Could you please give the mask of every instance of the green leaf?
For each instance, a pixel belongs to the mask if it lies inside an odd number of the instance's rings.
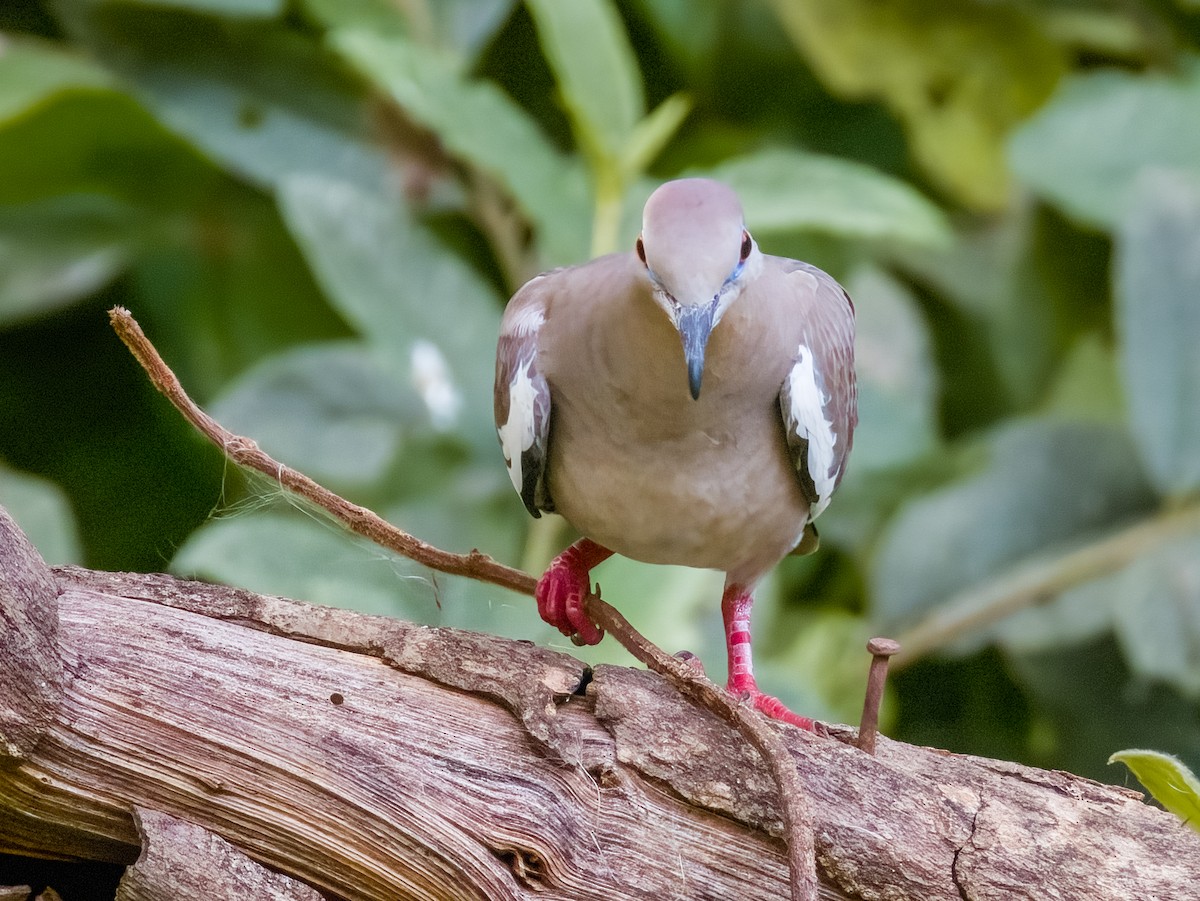
[[[1088,419],[1115,424],[1124,420],[1125,414],[1119,375],[1113,350],[1096,333],[1088,333],[1074,343],[1063,360],[1052,385],[1043,411],[1054,414],[1061,418]]]
[[[439,243],[421,224],[412,218],[398,198],[369,194],[351,184],[316,176],[296,176],[282,184],[279,199],[284,218],[331,301],[376,349],[382,351],[393,364],[405,368],[424,365],[449,393],[460,398],[461,408],[450,412],[450,424],[481,445],[494,446],[491,406],[495,351],[500,312],[494,292],[468,264]]]
[[[1051,654],[1064,646],[1078,646],[1102,637],[1113,630],[1115,612],[1122,601],[1125,581],[1117,574],[1087,581],[1067,589],[1056,597],[1045,599],[1000,620],[996,624],[957,644],[955,649],[963,652],[994,641],[1011,652],[1022,654],[1039,653]]]
[[[605,161],[618,165],[626,155],[626,147],[636,125],[645,113],[645,105],[640,74],[634,54],[617,11],[609,0],[526,0],[526,7],[534,18],[543,52],[555,74],[561,95],[581,146],[594,162]]]
[[[1163,543],[1141,556],[1123,572],[1117,583],[1116,624],[1117,637],[1131,669],[1142,676],[1170,683],[1186,696],[1200,698],[1200,532]]]
[[[1074,217],[1097,226],[1112,227],[1120,221],[1131,200],[1135,180],[1145,167],[1156,166],[1200,170],[1200,72],[1200,61],[1192,60],[1176,74],[1105,71],[1069,77],[1052,99],[1014,135],[1010,145],[1010,160],[1014,173],[1037,192]]]
[[[675,134],[692,109],[692,99],[683,93],[676,93],[667,98],[635,125],[624,153],[624,168],[627,176],[635,176],[643,172],[655,159]]]
[[[1162,684],[1135,679],[1123,663],[1120,652],[1110,635],[1083,643],[1057,646],[1041,653],[1007,654],[1004,659],[1005,669],[1017,679],[1021,690],[1014,701],[1029,698],[1037,722],[1037,746],[1024,750],[1041,766],[1062,766],[1075,773],[1102,780],[1113,780],[1118,774],[1103,766],[1112,748],[1150,744],[1179,755],[1186,760],[1200,760],[1200,724],[1195,715],[1195,701],[1183,697]],[[990,717],[1004,716],[1005,711],[993,710]]]
[[[0,325],[54,310],[102,288],[125,268],[139,245],[140,228],[130,207],[109,198],[83,195],[70,195],[21,206],[0,207]]]
[[[10,514],[47,562],[53,565],[84,563],[84,553],[75,519],[67,498],[57,485],[46,480],[0,466],[0,505]]]
[[[784,149],[770,149],[729,160],[701,174],[726,182],[739,192],[750,228],[764,232],[814,230],[848,238],[876,240],[897,240],[924,245],[944,245],[950,241],[950,227],[940,210],[911,187],[862,164],[843,159]]]
[[[374,143],[368,102],[360,87],[317,43],[280,25],[267,24],[254,28],[228,28],[219,20],[176,12],[136,13],[123,7],[87,6],[63,18],[78,40],[129,82],[137,94],[162,122],[233,173],[268,190],[293,173],[305,172],[336,172],[339,177],[376,188],[387,181],[388,165],[383,150]]]
[[[591,216],[590,197],[582,168],[558,152],[541,132],[533,119],[493,82],[467,80],[450,57],[398,38],[385,38],[360,29],[336,32],[331,39],[336,49],[391,96],[416,121],[433,132],[454,156],[478,168],[507,189],[536,226],[546,255],[553,264],[580,262],[587,250]]]
[[[474,58],[494,36],[511,13],[517,0],[441,0],[419,3],[397,3],[393,0],[303,0],[302,5],[306,12],[317,20],[328,30],[355,29],[381,36],[403,36],[426,47],[438,47],[463,60]]]
[[[883,4],[870,0],[772,0],[772,5],[788,33],[822,80],[841,96],[854,99],[880,99],[904,122],[915,158],[940,185],[966,204],[986,209],[1002,207],[1009,201],[1010,187],[1003,151],[1006,134],[1049,96],[1064,69],[1064,52],[1044,35],[1036,21],[1020,7],[1008,4],[963,4],[953,0],[904,0]]]
[[[859,425],[855,435],[851,467],[855,470],[883,469],[905,464],[932,451],[938,444],[937,407],[937,377],[929,335],[913,298],[900,284],[880,270],[865,268],[855,271],[846,286],[856,305],[855,359],[859,392]]]
[[[795,711],[826,722],[857,723],[862,711],[866,676],[870,658],[863,649],[871,634],[865,619],[837,610],[824,610],[817,612],[808,611],[792,642],[784,654],[767,658],[760,667],[760,683],[765,690],[776,695]],[[893,708],[885,702],[882,714],[885,720],[892,718]]]
[[[989,438],[990,464],[982,473],[909,502],[889,524],[874,563],[871,582],[874,611],[879,627],[889,631],[929,613],[981,580],[987,579],[1022,559],[1107,529],[1154,503],[1154,495],[1141,472],[1132,444],[1121,430],[1090,423],[1027,421],[1003,427]]]
[[[1200,622],[1194,613],[1200,606],[1200,532],[1141,538],[1138,556],[1120,570],[1074,586],[1055,597],[1040,598],[1038,605],[1019,610],[958,647],[962,649],[995,640],[1011,651],[1022,654],[1051,653],[1064,646],[1077,646],[1114,632],[1129,670],[1143,681],[1171,685],[1180,695],[1193,698],[1200,695]],[[1155,528],[1155,521],[1148,521],[1146,528]]]
[[[200,13],[231,17],[264,18],[275,18],[283,14],[286,7],[286,0],[120,0],[120,2],[131,5],[142,5],[151,7],[178,8]]]
[[[291,512],[260,511],[252,513],[235,512],[231,518],[213,520],[194,532],[172,560],[171,571],[181,576],[222,582],[258,592],[434,625],[473,629],[518,639],[553,641],[551,629],[539,620],[533,600],[496,587],[429,571],[406,559],[400,558],[328,521]],[[398,524],[423,538],[419,523],[397,519]]]
[[[400,454],[408,431],[429,430],[429,415],[406,380],[369,348],[354,341],[303,346],[272,357],[240,378],[211,407],[214,416],[235,433],[253,437],[268,453],[330,486],[363,486],[382,481]]]
[[[198,155],[193,148],[167,131],[133,98],[116,92],[82,92],[66,91],[0,130],[0,204],[40,203],[49,196],[65,194],[107,195],[135,204],[147,211],[165,211],[196,203],[212,191],[220,173]]]
[[[1190,769],[1176,757],[1156,751],[1131,749],[1114,753],[1109,759],[1109,763],[1121,762],[1127,766],[1157,801],[1196,831],[1200,831],[1200,781]]]
[[[968,328],[973,326],[983,352],[970,361],[971,367],[1001,377],[1004,390],[996,400],[997,412],[1026,408],[1041,398],[1060,350],[1056,340],[1068,313],[1055,306],[1061,303],[1049,290],[1045,278],[1040,279],[1036,221],[1028,208],[1010,215],[958,229],[952,248],[899,248],[904,266],[970,318],[969,322],[950,324],[943,315],[932,318],[933,325],[941,330],[940,342],[954,342],[956,378],[946,381],[950,388],[966,385],[962,402],[981,412],[990,386],[977,373],[967,376],[964,358],[977,349],[964,339]],[[993,417],[984,412],[978,419],[985,423]],[[953,400],[948,399],[947,407],[952,409]]]
[[[0,124],[28,112],[31,108],[64,91],[103,90],[114,86],[114,81],[108,73],[83,57],[65,52],[59,47],[38,41],[6,39],[0,46]]]
[[[170,227],[145,246],[131,270],[129,302],[185,385],[200,399],[210,397],[245,369],[265,356],[295,344],[349,335],[348,327],[330,308],[270,197],[222,178],[198,207],[171,218]]]
[[[1200,359],[1196,340],[1200,333],[1200,183],[1200,168],[1193,174],[1150,169],[1136,182],[1130,211],[1118,229],[1115,265],[1115,287],[1121,355],[1133,435],[1154,483],[1166,494],[1185,494],[1200,488]]]
[[[428,620],[437,608],[427,579],[415,573],[414,565],[391,555],[366,540],[350,534],[329,521],[279,512],[262,512],[215,520],[195,531],[175,555],[170,568],[176,575],[222,582],[253,591],[370,613]]]

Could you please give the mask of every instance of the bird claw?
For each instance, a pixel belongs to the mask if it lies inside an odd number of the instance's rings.
[[[535,592],[539,613],[543,620],[556,628],[570,639],[575,646],[595,645],[603,638],[604,632],[591,621],[586,612],[586,601],[591,591],[589,569],[569,550],[555,559],[539,581]]]
[[[740,700],[753,706],[765,715],[805,730],[819,733],[818,724],[810,718],[801,716],[793,712],[778,699],[759,690],[752,677],[743,676],[729,680],[725,689]]]
[[[681,661],[697,676],[704,676],[706,675],[703,663],[697,655],[688,650],[681,650],[672,655]]]

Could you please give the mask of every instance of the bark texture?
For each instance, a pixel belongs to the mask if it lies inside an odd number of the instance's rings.
[[[344,899],[783,899],[789,894],[774,784],[761,760],[738,734],[649,673],[585,664],[530,644],[376,618],[162,576],[48,569],[5,515],[0,519],[0,851],[129,863],[122,899],[164,898],[162,877],[209,880],[199,896],[307,898],[305,885]],[[813,810],[823,897],[886,899],[1187,899],[1200,883],[1200,837],[1135,793],[1064,774],[880,740],[875,758],[844,742],[786,730]]]

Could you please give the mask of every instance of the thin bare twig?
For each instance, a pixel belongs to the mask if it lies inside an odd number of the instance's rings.
[[[228,431],[195,404],[129,312],[120,306],[108,311],[113,328],[146,372],[152,383],[193,426],[226,454],[235,463],[263,474],[290,491],[310,501],[343,523],[353,532],[429,568],[450,574],[461,575],[530,595],[534,593],[536,580],[524,572],[507,566],[476,550],[464,555],[447,552],[429,544],[396,527],[368,509],[351,503],[300,472],[277,461],[260,449],[254,441]]]
[[[537,580],[523,571],[511,568],[476,550],[464,555],[447,552],[427,543],[388,522],[369,509],[351,503],[300,472],[270,457],[252,440],[228,431],[192,401],[171,369],[167,365],[127,309],[115,307],[108,312],[114,330],[141,365],[152,382],[189,423],[239,465],[266,475],[288,490],[323,509],[355,533],[433,570],[487,582],[532,596]],[[778,786],[788,850],[791,890],[793,901],[815,901],[818,895],[812,815],[795,764],[778,731],[756,710],[747,707],[682,661],[665,653],[638,633],[618,611],[592,593],[587,600],[587,613],[600,628],[609,633],[642,664],[667,678],[679,691],[738,730],[762,754]]]

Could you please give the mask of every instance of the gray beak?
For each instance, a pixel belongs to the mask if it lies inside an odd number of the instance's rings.
[[[690,392],[694,400],[699,398],[705,359],[705,351],[712,328],[716,304],[716,300],[706,305],[680,305],[676,325],[681,337],[687,369]]]

